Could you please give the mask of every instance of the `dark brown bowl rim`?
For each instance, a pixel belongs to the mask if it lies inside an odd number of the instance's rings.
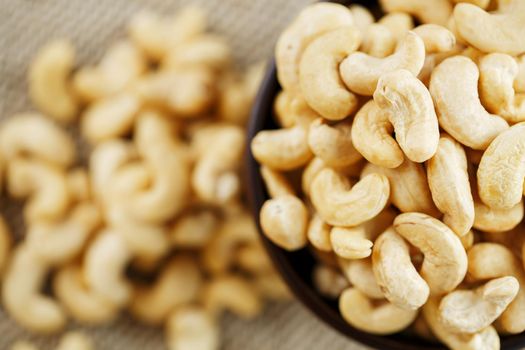
[[[399,334],[387,336],[380,336],[360,331],[350,326],[341,316],[336,307],[332,306],[316,292],[312,285],[308,284],[299,274],[290,262],[290,256],[297,253],[289,252],[273,244],[262,232],[259,220],[259,212],[265,200],[269,198],[266,192],[260,172],[259,165],[252,155],[249,145],[254,136],[268,124],[272,115],[274,98],[281,89],[277,80],[275,63],[272,59],[254,103],[247,132],[247,145],[245,164],[247,176],[248,198],[254,219],[256,223],[260,237],[276,268],[295,297],[315,315],[325,323],[342,334],[365,345],[384,350],[430,350],[447,349],[440,344],[432,343],[422,339]],[[501,349],[520,350],[525,344],[525,334],[514,335],[501,337]]]

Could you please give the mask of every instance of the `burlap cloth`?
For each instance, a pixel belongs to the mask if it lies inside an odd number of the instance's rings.
[[[208,10],[212,29],[227,36],[233,44],[235,57],[242,65],[270,57],[276,37],[287,21],[310,0],[177,0],[0,0],[0,118],[4,118],[14,113],[32,108],[27,99],[26,67],[39,46],[54,37],[69,37],[77,46],[80,64],[96,61],[111,42],[124,35],[125,21],[134,13],[144,7],[168,13],[189,2],[200,4]],[[365,349],[343,337],[320,322],[312,314],[297,303],[269,305],[263,316],[249,322],[239,320],[227,314],[222,323],[223,348],[235,350],[340,349]],[[140,325],[125,315],[112,326],[85,329],[95,340],[97,349],[164,349],[162,331]],[[7,349],[16,339],[31,339],[43,349],[53,349],[56,342],[56,337],[32,337],[8,318],[0,306],[0,350]],[[7,218],[12,229],[20,236],[23,232],[19,212],[14,205],[6,206],[5,201],[0,201],[0,210]],[[69,328],[78,328],[74,324]]]

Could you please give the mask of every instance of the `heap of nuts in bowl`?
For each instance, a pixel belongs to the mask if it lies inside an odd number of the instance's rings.
[[[361,6],[318,3],[305,8],[280,36],[275,49],[277,76],[282,88],[273,104],[278,129],[260,131],[251,142],[252,154],[261,165],[261,172],[269,197],[260,211],[261,226],[268,239],[288,251],[308,246],[319,260],[312,277],[321,294],[339,300],[339,312],[350,325],[362,331],[383,335],[407,330],[427,339],[437,339],[451,349],[500,349],[499,334],[516,334],[525,331],[525,276],[522,253],[525,231],[522,223],[525,161],[525,1],[381,0],[384,15],[376,22],[370,12]],[[290,171],[301,173],[300,184],[291,183]]]
[[[24,112],[7,119],[0,126],[0,156],[7,200],[23,201],[24,235],[15,241],[4,221],[0,221],[1,307],[22,327],[33,333],[54,334],[62,331],[71,319],[77,325],[102,325],[117,321],[123,310],[145,324],[165,327],[167,347],[176,350],[218,349],[220,345],[218,320],[225,310],[244,318],[253,318],[261,312],[265,299],[287,299],[288,291],[273,268],[259,241],[254,223],[245,205],[241,190],[240,168],[245,142],[245,126],[264,66],[256,64],[242,73],[235,70],[230,44],[222,37],[207,30],[205,13],[191,6],[172,16],[161,17],[151,12],[140,12],[128,22],[127,36],[111,45],[96,65],[76,67],[74,46],[69,40],[55,40],[43,46],[28,68],[29,95],[38,112]],[[85,333],[77,332],[65,335],[58,349],[94,349],[93,342]],[[81,162],[79,145],[67,130],[77,128],[88,162]],[[13,349],[36,349],[31,344],[21,341],[13,345]]]

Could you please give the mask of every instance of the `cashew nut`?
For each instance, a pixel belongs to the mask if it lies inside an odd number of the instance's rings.
[[[399,44],[393,54],[384,58],[379,58],[373,57],[361,52],[352,53],[342,61],[339,68],[341,77],[345,85],[352,91],[359,94],[371,96],[374,92],[380,77],[389,72],[401,69],[407,69],[412,75],[417,76],[423,66],[425,57],[425,48],[422,39],[416,34],[409,31]]]
[[[479,72],[477,67],[473,61],[466,57],[456,56],[446,59],[434,69],[430,80],[429,89],[435,104],[440,126],[459,142],[474,149],[486,149],[492,140],[500,133],[508,128],[507,122],[499,116],[490,114],[485,109],[480,102],[478,92],[478,82]],[[457,79],[458,75],[462,79]]]
[[[175,310],[169,317],[166,324],[166,330],[168,341],[169,350],[190,350],[194,349],[207,350],[215,350],[220,347],[219,332],[219,327],[213,317],[211,317],[207,311],[197,306],[184,306]]]
[[[276,171],[264,165],[260,167],[261,175],[263,179],[266,189],[272,199],[273,198],[285,195],[294,195],[295,191],[290,183],[284,174]]]
[[[254,275],[268,273],[273,271],[273,267],[272,262],[268,256],[264,247],[259,241],[254,241],[241,246],[236,249],[234,258],[236,267],[241,270]]]
[[[366,31],[375,21],[374,17],[370,11],[365,7],[361,5],[357,4],[352,4],[348,7],[352,15],[354,24],[360,31],[363,35]]]
[[[358,226],[350,228],[337,227],[333,227],[330,232],[330,240],[333,251],[339,257],[347,259],[361,259],[370,256],[372,250],[373,242],[369,239],[363,226]]]
[[[169,49],[162,61],[162,65],[163,69],[169,69],[185,67],[197,65],[203,65],[216,71],[220,71],[228,67],[232,60],[230,48],[227,42],[221,36],[210,34],[205,34],[196,37],[191,40],[183,42]]]
[[[72,201],[77,203],[80,202],[88,201],[92,199],[92,191],[89,177],[87,169],[79,167],[69,171],[66,178],[66,184]]]
[[[433,200],[439,210],[444,213],[443,222],[447,225],[459,236],[467,234],[472,227],[475,219],[475,207],[470,188],[469,178],[467,170],[467,161],[465,152],[460,144],[447,135],[440,137],[438,148],[436,154],[432,158],[427,161],[427,173],[428,181]]]
[[[445,25],[452,12],[452,6],[448,0],[427,0],[423,1],[415,0],[380,0],[380,4],[385,12],[406,12],[413,15],[423,23],[433,23],[443,25]]]
[[[383,58],[392,54],[395,50],[397,42],[396,38],[390,29],[385,25],[377,23],[373,23],[367,27],[365,32],[361,31],[363,38],[360,48],[361,51],[373,57]]]
[[[422,162],[427,160],[435,154],[439,141],[439,127],[431,96],[425,85],[407,70],[401,69],[383,74],[377,83],[377,87],[373,95],[374,99],[381,111],[385,113],[394,127],[397,142],[407,157],[414,162]]]
[[[66,40],[55,40],[42,47],[29,67],[29,94],[34,104],[45,114],[55,119],[60,122],[71,122],[76,116],[78,109],[78,104],[75,97],[70,88],[69,77],[73,69],[75,57],[75,52],[74,48],[70,42]]]
[[[338,259],[339,265],[342,271],[352,286],[371,299],[385,299],[384,294],[377,282],[372,269],[372,263],[371,258],[367,258],[363,259],[352,260],[344,259]]]
[[[380,305],[373,304],[369,298],[355,288],[347,288],[341,295],[339,299],[339,309],[343,318],[351,325],[359,330],[374,334],[383,335],[392,334],[402,330],[414,321],[417,315],[417,311],[401,309],[394,305],[387,302]]]
[[[394,37],[397,42],[401,41],[406,35],[408,31],[414,28],[414,22],[412,16],[407,13],[403,12],[391,12],[393,13],[388,13],[379,19],[377,23],[386,26],[390,31]]]
[[[390,187],[387,177],[381,174],[374,173],[364,177],[356,184],[352,188],[348,179],[330,168],[325,168],[317,175],[312,183],[310,191],[311,200],[313,205],[323,220],[331,225],[338,226],[356,226],[376,216],[386,206],[390,193]]]
[[[522,55],[516,58],[518,66],[518,73],[515,78],[513,86],[514,86],[515,91],[522,93],[524,93],[525,91],[525,55]]]
[[[453,15],[456,23],[457,29],[463,39],[473,46],[482,51],[490,53],[495,52],[505,53],[516,56],[525,52],[525,28],[523,24],[524,17],[522,9],[508,13],[489,13],[474,5],[466,3],[460,3],[455,6]],[[483,30],[478,29],[483,28]]]
[[[317,3],[309,6],[304,9],[280,36],[276,44],[275,53],[277,69],[277,77],[283,89],[292,92],[299,90],[299,63],[305,49],[313,40],[323,34],[341,27],[349,26],[353,24],[353,17],[348,8],[342,5],[333,3]]]
[[[345,87],[339,74],[339,65],[348,55],[357,50],[361,42],[359,31],[353,26],[339,28],[322,35],[308,45],[301,58],[299,68],[299,81],[302,94],[309,105],[324,118],[331,120],[342,120],[356,110],[358,102],[357,97]]]
[[[312,273],[312,280],[315,287],[318,292],[322,295],[328,298],[333,299],[337,299],[345,289],[349,287],[349,284],[345,277],[338,270],[323,264],[318,264],[314,269]]]
[[[442,323],[449,329],[454,332],[461,333],[476,333],[491,325],[496,320],[512,301],[517,294],[520,287],[517,279],[511,276],[507,276],[491,280],[482,286],[474,290],[457,290],[446,295],[441,301],[439,307],[440,318]]]
[[[94,350],[94,346],[91,339],[85,334],[78,331],[70,331],[62,336],[58,345],[57,346],[56,350]]]
[[[176,220],[170,230],[169,236],[173,246],[179,248],[203,248],[212,238],[215,233],[219,223],[217,216],[210,210],[204,209],[184,214]]]
[[[451,229],[440,221],[424,214],[418,213],[405,213],[399,215],[394,221],[394,227],[397,233],[407,240],[411,244],[420,249],[424,256],[424,259],[419,273],[427,283],[433,296],[449,292],[456,288],[463,279],[467,271],[467,256],[461,242]]]
[[[331,227],[322,220],[320,216],[317,213],[312,216],[307,229],[307,236],[309,243],[313,245],[317,249],[324,251],[332,251],[332,244],[330,238]]]
[[[304,203],[298,198],[292,195],[286,195],[268,200],[263,204],[260,213],[260,220],[262,229],[266,236],[273,242],[279,246],[288,250],[295,250],[303,248],[307,243],[307,235],[308,213]]]
[[[451,31],[444,27],[436,24],[425,24],[417,27],[413,29],[413,32],[420,36],[424,43],[426,52],[428,54],[440,52],[446,52],[451,50],[455,47],[456,43],[456,39],[454,35]]]

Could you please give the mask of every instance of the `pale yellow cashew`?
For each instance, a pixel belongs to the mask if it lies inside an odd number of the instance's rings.
[[[468,276],[475,281],[493,279],[508,276],[512,276],[516,278],[521,286],[525,285],[525,278],[522,265],[510,249],[500,244],[494,243],[477,243],[468,252]],[[525,330],[525,290],[521,287],[516,296],[497,321],[498,326],[505,332],[513,334],[520,333]]]
[[[440,137],[438,148],[436,154],[432,158],[427,161],[427,173],[428,181],[433,200],[439,210],[444,214],[443,221],[448,226],[459,236],[467,234],[472,227],[475,219],[475,209],[473,197],[471,192],[467,167],[467,159],[464,150],[460,144],[447,135]]]
[[[132,41],[151,59],[157,61],[161,60],[171,48],[185,42],[192,40],[205,31],[206,27],[206,15],[200,8],[193,6],[187,6],[174,14],[162,17],[155,13],[148,11],[143,11],[138,13],[132,18],[128,27],[128,33]]]
[[[498,53],[492,53],[481,58],[479,62],[480,78],[479,84],[480,96],[482,103],[486,106],[488,111],[499,115],[510,123],[515,123],[525,121],[525,93],[516,93],[514,89],[514,83],[519,73],[519,69],[515,59],[509,55]]]
[[[92,191],[89,177],[87,169],[79,167],[72,170],[68,172],[66,179],[67,188],[71,198],[73,202],[81,202],[88,201],[92,199]]]
[[[333,251],[338,256],[345,259],[361,259],[370,256],[372,250],[373,242],[368,239],[366,232],[363,226],[359,226],[350,228],[337,227],[333,227],[330,232],[330,240]]]
[[[292,92],[297,92],[299,89],[299,63],[305,49],[314,39],[323,34],[338,28],[352,25],[354,22],[352,14],[347,7],[339,4],[329,3],[317,3],[309,6],[302,10],[296,18],[285,30],[280,36],[276,44],[275,53],[277,69],[277,77],[283,89]]]
[[[264,165],[260,167],[261,177],[262,177],[268,193],[271,198],[273,198],[285,195],[294,195],[295,191],[286,176],[282,173],[276,171]]]
[[[350,26],[337,29],[324,34],[308,45],[301,58],[299,66],[299,80],[301,91],[307,103],[324,118],[331,120],[342,120],[354,112],[358,104],[357,97],[345,87],[339,73],[339,65],[348,55],[357,50],[361,42],[360,32],[354,27]]]
[[[361,31],[363,38],[360,48],[361,51],[373,57],[379,58],[383,58],[392,54],[395,50],[397,42],[396,38],[390,29],[385,25],[377,23],[373,23],[366,28],[366,31]]]
[[[265,250],[264,246],[258,241],[254,241],[238,247],[234,253],[234,266],[238,267],[241,270],[254,275],[273,272],[273,265]]]
[[[219,316],[222,312],[227,310],[239,317],[245,319],[249,319],[253,318],[259,314],[262,308],[262,301],[256,289],[244,278],[239,275],[231,274],[218,277],[211,280],[204,288],[202,295],[202,300],[206,310],[215,316]]]
[[[40,259],[50,265],[58,265],[66,263],[80,254],[90,236],[101,222],[100,214],[97,207],[90,203],[81,203],[74,208],[63,220],[56,222],[37,221],[29,224],[26,241],[29,249]]]
[[[319,172],[324,169],[329,167],[319,158],[315,156],[306,166],[303,171],[301,177],[301,186],[302,190],[305,195],[310,195],[310,190],[311,184]],[[331,167],[331,168],[344,175],[352,177],[359,177],[362,170],[366,163],[367,162],[362,161],[352,165],[344,167]]]
[[[87,284],[91,289],[117,306],[122,306],[128,303],[131,297],[131,287],[125,278],[124,273],[125,268],[131,258],[131,253],[124,241],[117,233],[108,229],[99,232],[96,238],[87,249],[84,259],[84,272]]]
[[[0,279],[2,276],[5,268],[8,262],[10,255],[11,251],[12,241],[11,234],[7,225],[4,219],[1,215],[0,217]]]
[[[439,311],[439,298],[434,297],[429,299],[429,301],[422,307],[422,313],[430,329],[435,336],[448,347],[453,350],[496,350],[500,349],[500,339],[496,330],[493,326],[489,326],[479,332],[472,334],[450,332],[441,321]]]
[[[352,53],[342,61],[339,67],[340,74],[344,83],[351,91],[362,95],[371,96],[376,89],[379,78],[386,73],[400,69],[407,69],[412,75],[417,76],[423,66],[425,58],[425,48],[422,39],[416,34],[412,32],[408,32],[400,42],[393,54],[383,58],[379,58],[373,57],[361,52]]]
[[[491,141],[500,133],[508,128],[507,122],[499,116],[490,114],[485,109],[480,102],[478,92],[478,82],[479,72],[475,63],[468,57],[456,56],[446,59],[437,66],[432,73],[429,87],[436,109],[440,126],[456,140],[469,147],[482,150],[487,148]],[[457,79],[458,75],[462,79]]]
[[[428,285],[418,272],[411,261],[410,252],[410,247],[400,235],[396,233],[393,228],[389,228],[377,238],[374,244],[372,258],[372,267],[377,283],[383,292],[386,299],[394,305],[403,309],[412,310],[416,310],[426,303],[430,292]]]
[[[129,92],[124,92],[98,100],[94,103],[84,112],[81,122],[81,130],[82,134],[90,143],[95,144],[110,139],[124,136],[130,132],[132,128],[141,105],[141,103],[137,96]]]
[[[148,324],[157,325],[165,321],[171,311],[175,308],[181,305],[188,304],[196,300],[202,284],[202,279],[201,272],[195,259],[190,256],[179,255],[174,258],[168,264],[161,272],[155,283],[150,287],[146,287],[138,286],[134,293],[133,299],[129,307],[130,311],[135,317]]]
[[[362,156],[354,147],[351,135],[352,131],[352,127],[350,123],[346,122],[340,122],[331,126],[321,118],[313,121],[310,125],[308,136],[308,144],[314,155],[322,160],[328,166],[339,167],[343,167],[354,164],[361,160]]]
[[[230,47],[226,41],[220,36],[212,34],[206,34],[195,37],[191,40],[181,43],[169,49],[162,61],[162,69],[170,69],[198,65],[203,65],[217,71],[225,70],[230,65],[232,60]]]
[[[388,117],[387,113],[380,109],[374,100],[370,100],[359,110],[353,120],[351,137],[354,147],[370,162],[379,166],[390,168],[396,168],[402,164],[404,159],[404,155],[398,144],[392,136],[394,128]]]
[[[200,156],[197,160],[191,176],[191,184],[197,196],[202,200],[206,202],[221,204],[229,202],[239,196],[240,189],[241,185],[239,175],[239,169],[242,162],[242,156],[244,151],[245,139],[244,131],[240,126],[227,125],[216,128],[207,141],[207,148]]]
[[[407,240],[411,244],[421,250],[424,256],[424,259],[419,273],[427,283],[433,296],[449,292],[456,288],[465,276],[467,269],[467,256],[461,242],[451,229],[440,221],[424,214],[418,213],[405,213],[399,215],[394,221],[394,227],[397,233]]]
[[[378,106],[388,117],[393,126],[398,144],[408,158],[415,162],[422,162],[427,160],[435,154],[439,141],[439,127],[431,95],[423,83],[414,76],[408,70],[400,69],[383,74],[378,81],[373,97]]]
[[[425,24],[417,27],[413,29],[413,32],[420,36],[424,42],[425,48],[427,54],[442,52],[446,52],[451,50],[455,47],[456,43],[456,39],[453,33],[445,27],[435,24]]]
[[[71,317],[80,322],[93,325],[106,323],[118,317],[119,307],[115,304],[95,291],[88,287],[82,270],[80,266],[75,264],[71,264],[61,267],[57,272],[53,280],[53,290],[58,299]]]
[[[308,212],[303,202],[298,198],[292,195],[286,195],[265,201],[261,209],[260,214],[261,227],[266,236],[276,244],[288,250],[295,250],[303,248],[307,243],[307,236]]]
[[[62,336],[58,345],[57,346],[56,350],[94,350],[95,348],[91,339],[85,334],[78,331],[70,331]]]
[[[73,77],[73,87],[77,95],[86,102],[92,102],[97,100],[120,92],[129,86],[134,82],[146,71],[147,65],[145,58],[138,48],[130,42],[126,40],[122,40],[112,45],[106,52],[100,61],[97,66],[90,66],[81,68]]]
[[[437,66],[444,60],[449,57],[464,53],[463,48],[460,44],[456,44],[450,51],[428,54],[426,55],[424,64],[422,68],[417,77],[428,87],[430,81],[431,75],[435,68]]]
[[[339,226],[356,226],[376,216],[386,206],[390,193],[390,188],[387,177],[381,174],[374,173],[364,177],[352,188],[348,179],[344,176],[329,168],[325,168],[317,175],[312,183],[310,196],[313,205],[322,219],[330,225]]]
[[[460,238],[461,242],[463,246],[466,251],[472,247],[475,242],[476,237],[473,230],[470,230],[468,233],[461,237]]]
[[[175,310],[170,315],[166,323],[165,331],[169,350],[190,350],[194,349],[207,350],[215,350],[220,347],[219,326],[211,315],[205,310],[197,306],[184,306]]]
[[[525,27],[522,25],[525,18],[522,8],[508,13],[489,13],[478,7],[471,4],[462,3],[455,6],[453,15],[456,23],[457,29],[463,39],[471,45],[482,51],[490,53],[495,52],[505,53],[516,56],[525,52]],[[479,30],[481,25],[484,30]],[[490,32],[490,35],[485,34]]]
[[[34,104],[45,114],[60,122],[71,122],[76,116],[78,109],[78,104],[70,86],[69,78],[74,66],[75,54],[74,48],[70,42],[66,40],[55,40],[50,42],[40,49],[31,63],[29,67],[28,80],[29,78],[29,94]]]
[[[522,93],[525,93],[525,55],[522,55],[516,58],[518,66],[518,73],[516,77],[515,78],[513,86],[514,86],[515,91]]]
[[[29,330],[39,333],[51,333],[56,332],[63,328],[66,322],[66,317],[62,308],[54,299],[46,296],[40,292],[50,268],[47,264],[35,257],[25,244],[20,244],[14,251],[9,265],[5,273],[2,283],[2,295],[3,305],[8,313],[21,325]]]
[[[292,102],[296,99],[295,95],[290,92],[285,90],[281,90],[275,98],[273,105],[274,118],[277,124],[282,128],[287,128],[292,127],[295,123],[295,115],[292,111]]]
[[[379,305],[374,305],[368,297],[355,288],[347,288],[341,295],[339,299],[339,309],[342,316],[349,324],[359,330],[374,334],[381,335],[393,334],[402,330],[412,323],[417,315],[417,311],[401,309],[394,305],[387,302]]]
[[[498,135],[483,154],[481,161],[479,165],[477,175],[479,194],[482,201],[491,208],[496,209],[509,209],[515,206],[522,200],[523,192],[523,184],[525,176],[525,123],[519,123]]]
[[[383,9],[387,12],[406,12],[413,15],[423,23],[433,23],[443,25],[445,25],[452,12],[452,6],[448,0],[427,0],[423,1],[415,0],[380,0],[380,3]]]
[[[39,114],[35,113],[26,113],[13,116],[3,123],[0,129],[0,150],[4,158],[8,161],[16,157],[22,156],[29,156],[50,162],[62,167],[66,167],[72,164],[75,158],[75,147],[72,138],[63,130]]]
[[[440,215],[433,202],[429,188],[426,174],[423,165],[412,162],[407,159],[401,165],[394,169],[385,168],[372,164],[367,164],[363,170],[361,176],[365,176],[374,173],[384,174],[388,179],[390,186],[390,199],[393,205],[403,212],[420,212],[435,216]]]
[[[309,223],[307,230],[307,236],[309,243],[313,245],[317,249],[324,251],[332,251],[332,245],[330,239],[330,235],[331,229],[330,225],[326,224],[316,212],[312,217]]]
[[[508,231],[514,229],[522,220],[524,216],[524,205],[522,200],[515,206],[508,209],[493,209],[484,204],[479,199],[474,202],[475,217],[473,227],[478,230],[491,233]]]
[[[511,276],[507,276],[491,280],[474,290],[457,290],[446,295],[441,301],[439,307],[440,318],[442,323],[449,329],[454,332],[461,333],[477,333],[493,323],[503,312],[516,296],[520,287],[517,279]]]
[[[377,23],[386,26],[390,31],[394,37],[397,42],[401,41],[406,35],[408,31],[414,28],[414,22],[412,16],[407,13],[403,12],[393,12],[385,15],[379,19]]]
[[[352,260],[344,259],[338,259],[339,266],[342,271],[352,286],[371,299],[384,299],[385,297],[383,292],[378,284],[373,272],[371,258],[367,258],[363,259]]]
[[[341,273],[341,272],[334,268],[323,264],[317,264],[313,270],[312,275],[312,281],[317,291],[322,295],[329,298],[333,299],[337,299],[340,295],[342,291],[349,287],[349,284],[345,277]]]
[[[172,245],[177,248],[203,248],[213,237],[219,224],[219,220],[212,210],[204,209],[184,214],[176,220],[170,230],[169,235]]]
[[[30,160],[19,158],[11,161],[7,170],[7,188],[10,195],[16,198],[27,198],[28,202],[24,209],[24,215],[27,221],[32,222],[35,220],[47,220],[58,219],[64,216],[70,203],[70,195],[68,191],[65,172],[55,165],[34,159]]]
[[[375,21],[374,17],[370,11],[365,7],[361,5],[357,4],[352,4],[348,7],[352,15],[354,24],[360,31],[364,35],[371,24],[372,25]]]

